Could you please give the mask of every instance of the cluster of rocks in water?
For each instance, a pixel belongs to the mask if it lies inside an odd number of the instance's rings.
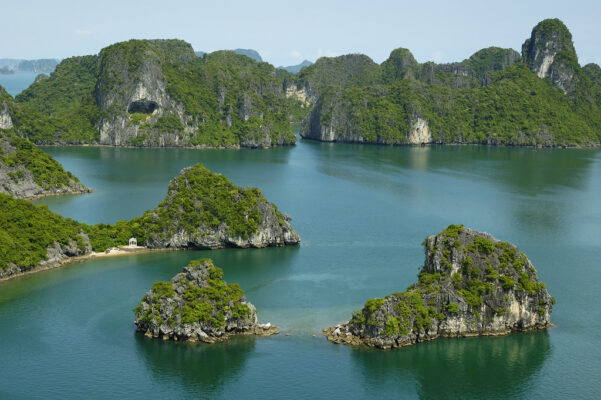
[[[530,260],[512,244],[497,240],[490,235],[466,228],[461,225],[451,225],[442,232],[424,239],[426,259],[417,282],[401,293],[395,293],[384,298],[368,300],[362,310],[355,312],[348,322],[324,329],[325,336],[332,342],[381,348],[396,348],[444,337],[492,336],[550,327],[550,313],[555,302],[538,278]],[[209,260],[193,261],[169,282],[156,282],[137,307],[135,321],[137,329],[149,337],[167,340],[212,342],[224,340],[235,334],[271,335],[279,332],[274,325],[258,323],[255,307],[247,301],[242,290],[236,283],[228,285],[222,280],[223,272]]]
[[[502,335],[515,331],[528,331],[550,327],[550,315],[554,301],[547,291],[545,285],[538,281],[534,267],[528,258],[513,245],[496,240],[490,235],[466,228],[461,225],[452,225],[440,233],[424,240],[426,258],[417,283],[409,287],[405,292],[392,294],[385,298],[368,300],[363,309],[355,313],[349,321],[323,330],[326,336],[331,342],[385,348],[395,348],[435,339],[439,337],[456,337]]]
[[[168,282],[156,282],[137,307],[135,322],[137,329],[149,337],[193,342],[197,341],[211,343],[224,340],[233,335],[241,334],[267,336],[279,333],[278,328],[269,323],[262,324],[258,322],[255,306],[248,302],[242,290],[237,284],[228,284],[222,280],[223,271],[214,265],[210,259],[193,261]]]

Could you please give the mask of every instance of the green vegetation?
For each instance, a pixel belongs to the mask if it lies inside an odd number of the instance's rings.
[[[379,336],[390,339],[426,331],[433,326],[444,329],[443,320],[459,318],[473,329],[480,323],[490,321],[496,316],[502,316],[509,310],[511,295],[510,291],[519,298],[518,293],[525,292],[529,295],[537,295],[537,306],[543,309],[543,315],[538,308],[533,310],[543,316],[554,301],[545,291],[546,286],[537,279],[535,270],[528,262],[526,256],[509,243],[496,241],[485,234],[465,229],[462,225],[450,225],[434,238],[434,242],[442,244],[442,247],[426,248],[426,263],[418,275],[418,281],[401,293],[395,293],[383,299],[372,299],[367,301],[362,309],[354,313],[350,322],[352,332],[364,332],[359,335]],[[448,267],[451,251],[453,251],[453,263],[460,263],[461,267],[452,273]],[[437,265],[437,258],[442,261]]]
[[[64,218],[51,212],[44,206],[36,206],[27,201],[14,199],[2,194],[0,206],[0,269],[7,269],[11,263],[25,269],[33,267],[46,258],[46,249],[56,241],[62,245],[68,245],[73,239],[81,250],[86,247],[82,234],[86,234],[93,251],[103,251],[110,247],[126,245],[130,237],[136,237],[140,245],[145,245],[150,238],[162,240],[183,230],[193,234],[203,235],[221,226],[232,236],[248,237],[256,232],[262,219],[262,214],[258,211],[259,203],[267,201],[259,190],[255,188],[240,188],[234,185],[224,176],[213,173],[199,164],[186,169],[170,183],[167,196],[157,207],[130,221],[119,221],[112,225],[106,224],[88,225]],[[283,218],[276,208],[276,214]]]
[[[468,251],[477,252],[483,253],[488,255],[492,254],[495,249],[495,246],[491,240],[480,236],[475,236],[472,244],[467,247]]]
[[[178,40],[131,40],[114,44],[102,50],[98,56],[73,57],[62,61],[49,78],[35,83],[18,96],[11,112],[17,132],[36,143],[98,143],[100,139],[98,126],[123,118],[139,129],[138,134],[126,144],[140,145],[158,145],[165,133],[178,134],[178,145],[199,145],[222,146],[288,144],[296,142],[288,118],[293,112],[297,117],[307,112],[295,101],[284,97],[282,80],[291,75],[270,65],[230,51],[222,51],[197,57],[188,43]],[[151,79],[166,80],[168,94],[183,105],[186,114],[183,119],[169,106],[159,109],[157,114],[134,108],[128,114],[130,97],[142,78],[149,70],[148,65],[158,69],[162,75]],[[265,142],[265,135],[269,136],[271,143]]]
[[[0,270],[7,269],[11,263],[22,269],[31,268],[46,258],[48,246],[55,242],[61,245],[67,246],[73,243],[80,250],[85,250],[85,241],[80,234],[83,230],[84,225],[72,220],[51,212],[45,205],[37,206],[28,201],[16,199],[4,194],[0,193]]]
[[[15,98],[17,103],[11,115],[17,131],[20,135],[25,136],[34,143],[91,143],[99,141],[99,133],[95,125],[100,115],[96,100],[95,88],[98,71],[98,58],[95,56],[71,57],[63,60],[49,78],[34,83]]]
[[[131,220],[143,226],[148,236],[152,235],[167,236],[172,235],[182,228],[191,233],[195,232],[200,227],[216,228],[223,224],[227,225],[232,235],[246,238],[254,233],[257,229],[261,220],[261,215],[257,207],[259,202],[266,201],[260,190],[253,188],[240,188],[232,184],[225,176],[213,173],[200,164],[196,164],[177,177],[170,183],[167,196],[156,209],[146,213],[139,219]]]
[[[251,314],[250,308],[245,302],[244,293],[237,283],[227,284],[223,279],[223,271],[209,259],[192,260],[186,268],[206,268],[207,275],[206,286],[201,286],[195,281],[189,281],[184,277],[176,277],[176,283],[183,291],[182,297],[183,303],[177,306],[168,322],[172,327],[175,323],[174,318],[180,317],[183,324],[191,324],[196,323],[207,324],[215,328],[223,328],[226,323],[226,314],[230,312],[229,318],[234,319],[245,318]],[[174,298],[176,294],[173,282],[165,282],[159,281],[154,283],[150,293],[144,296],[134,311],[139,319],[147,324],[155,323],[159,325],[163,322],[160,315],[165,312],[162,308],[162,300]],[[143,302],[151,306],[144,311]]]
[[[301,72],[298,79],[309,84],[312,90],[317,92],[319,98],[309,120],[304,120],[303,133],[306,137],[321,137],[312,128],[318,120],[321,126],[331,126],[336,134],[360,136],[366,142],[382,144],[408,144],[408,136],[417,118],[427,121],[432,143],[455,143],[560,146],[598,146],[601,140],[601,89],[598,68],[592,65],[585,68],[579,66],[569,30],[558,20],[545,20],[534,29],[550,41],[551,32],[559,38],[561,51],[556,55],[554,63],[575,77],[566,83],[568,95],[563,91],[558,82],[540,78],[532,71],[537,65],[530,65],[514,50],[491,47],[477,52],[464,62],[450,64],[418,63],[407,49],[395,49],[381,66],[374,63],[360,62],[362,56],[356,55],[318,61]],[[535,43],[529,39],[525,45],[526,52]]]
[[[34,182],[43,189],[48,190],[76,186],[83,188],[77,178],[69,172],[64,170],[62,166],[55,160],[51,156],[35,147],[32,143],[25,139],[17,137],[11,130],[0,130],[0,147],[5,146],[10,150],[6,154],[2,154],[0,158],[0,168],[18,168],[17,170],[9,173],[9,175],[15,183],[21,180],[25,177],[25,171],[31,172]]]

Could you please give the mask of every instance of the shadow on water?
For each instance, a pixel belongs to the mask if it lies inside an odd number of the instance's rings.
[[[395,386],[406,384],[407,378],[412,376],[418,385],[416,389],[421,399],[466,398],[506,399],[525,393],[549,356],[551,349],[548,331],[530,333],[520,333],[502,337],[490,337],[458,339],[439,339],[429,343],[423,343],[407,348],[390,351],[383,351],[371,349],[354,349],[351,360],[369,387]]]
[[[255,337],[234,337],[226,342],[210,344],[196,343],[180,343],[147,338],[139,333],[135,333],[135,349],[140,358],[145,360],[144,364],[152,375],[153,379],[162,382],[168,381],[173,384],[182,385],[186,391],[194,394],[207,396],[221,393],[224,387],[239,375],[245,365],[250,354],[255,348]]]
[[[406,174],[417,171],[469,178],[491,179],[504,184],[511,190],[530,196],[535,196],[551,190],[556,186],[578,189],[582,189],[587,182],[591,165],[599,152],[595,149],[580,149],[576,151],[560,149],[543,149],[476,146],[431,146],[417,147],[407,146],[393,147],[355,144],[312,142],[304,139],[303,146],[315,153],[315,158],[319,160],[319,170],[325,174],[345,179],[361,180],[361,170],[389,175]]]

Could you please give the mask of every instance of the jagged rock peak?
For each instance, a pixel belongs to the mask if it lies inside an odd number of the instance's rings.
[[[192,261],[168,282],[156,281],[135,309],[135,323],[137,330],[149,337],[185,341],[199,341],[211,343],[224,340],[236,334],[252,334],[266,336],[279,333],[276,327],[269,323],[259,324],[255,306],[246,299],[244,292],[237,283],[227,284],[223,279],[223,271],[209,259]]]
[[[512,244],[494,239],[491,235],[466,228],[461,225],[451,225],[439,234],[427,237],[424,241],[425,251],[425,261],[417,282],[402,293],[395,293],[384,298],[368,300],[361,311],[354,313],[350,322],[325,329],[326,335],[332,342],[390,348],[404,346],[441,337],[457,337],[506,334],[515,331],[542,329],[550,326],[550,315],[554,301],[547,291],[545,284],[539,281],[535,270],[529,259]]]
[[[573,43],[571,33],[561,20],[557,19],[547,19],[542,21],[533,28],[530,38],[526,40],[522,47],[522,57],[524,61],[530,68],[534,72],[541,78],[548,78],[556,85],[568,93],[572,91],[575,87],[576,82],[573,82],[577,71],[579,68],[577,56]]]

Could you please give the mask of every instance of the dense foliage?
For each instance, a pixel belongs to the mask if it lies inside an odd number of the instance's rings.
[[[98,131],[94,124],[98,120],[99,114],[95,94],[96,77],[98,72],[98,58],[95,56],[71,57],[63,60],[49,78],[34,83],[15,98],[18,104],[12,115],[13,121],[20,134],[28,138],[35,143],[89,143],[96,142],[99,137]]]
[[[27,140],[16,136],[11,130],[0,130],[0,168],[15,169],[15,179],[23,178],[25,170],[31,172],[34,182],[42,188],[47,190],[73,186],[73,184],[79,184],[79,180],[75,176],[69,172],[64,170],[62,166],[48,154],[37,148],[33,144]],[[8,188],[3,188],[9,192]]]
[[[0,269],[6,269],[11,262],[22,268],[31,268],[46,258],[46,249],[56,241],[60,244],[68,244],[70,240],[75,240],[80,247],[89,242],[93,251],[103,251],[110,247],[126,245],[130,237],[136,237],[139,245],[144,245],[150,237],[166,238],[182,231],[199,234],[221,228],[234,237],[238,236],[247,237],[256,232],[263,217],[258,209],[259,202],[266,202],[262,193],[256,188],[240,188],[232,184],[225,176],[214,173],[198,164],[182,171],[170,184],[167,196],[155,209],[148,211],[141,216],[128,221],[121,220],[114,224],[104,224],[88,225],[64,218],[48,210],[46,206],[36,206],[27,201],[15,199],[5,195],[1,196],[0,221],[0,252],[5,255],[0,260]]]
[[[256,231],[262,218],[257,207],[259,201],[266,201],[259,188],[240,188],[232,184],[225,176],[213,173],[201,164],[197,164],[182,173],[170,183],[167,196],[155,209],[146,213],[138,220],[132,220],[143,226],[147,236],[156,235],[163,237],[171,236],[181,229],[193,233],[201,227],[213,230],[225,223],[231,235],[247,237]]]
[[[188,43],[178,40],[132,40],[114,44],[102,50],[98,56],[73,57],[62,61],[49,78],[34,83],[16,98],[18,105],[11,113],[19,133],[36,143],[98,143],[100,139],[99,127],[122,116],[139,130],[127,145],[157,145],[162,142],[151,138],[172,134],[179,138],[178,143],[185,145],[233,146],[263,144],[266,134],[273,144],[288,144],[296,142],[288,119],[290,103],[283,94],[281,75],[270,65],[230,51],[222,51],[197,57]],[[151,113],[128,112],[128,106],[146,74],[154,80],[165,81],[168,94],[185,109],[185,116],[180,116],[171,104],[155,115]]]
[[[456,295],[468,308],[468,312],[462,314],[465,319],[474,316],[477,321],[481,319],[481,312],[489,313],[486,318],[504,315],[509,309],[509,299],[519,297],[525,294],[532,296],[543,295],[546,287],[544,283],[538,281],[534,268],[523,253],[514,246],[506,242],[494,241],[485,235],[462,235],[465,228],[461,225],[451,225],[437,236],[434,242],[427,239],[423,243],[427,248],[426,259],[435,259],[439,253],[441,270],[423,267],[418,276],[418,282],[410,286],[405,292],[393,294],[384,298],[368,300],[360,311],[354,313],[350,323],[359,326],[366,326],[382,332],[386,336],[404,336],[426,330],[445,319],[457,316],[462,309],[458,303],[450,300]],[[453,263],[458,262],[458,256],[461,261],[458,271]],[[450,259],[454,252],[454,260]],[[428,247],[435,243],[435,247]]]
[[[322,125],[327,125],[334,119],[347,122],[335,124],[335,128],[360,132],[365,141],[392,144],[408,142],[408,133],[417,116],[427,120],[433,142],[447,143],[512,144],[540,144],[591,145],[601,141],[601,110],[590,94],[582,101],[574,102],[550,82],[539,78],[522,63],[516,63],[504,70],[492,74],[493,84],[470,89],[453,89],[445,86],[431,85],[412,79],[404,79],[387,86],[352,87],[342,91],[331,90],[323,92],[319,107],[319,117]]]
[[[28,201],[16,199],[4,194],[0,193],[0,269],[6,269],[11,263],[23,269],[27,269],[36,265],[41,261],[46,259],[47,247],[55,242],[61,245],[69,245],[71,241],[75,241],[79,249],[85,248],[85,242],[83,237],[79,235],[82,231],[83,225],[71,219],[65,218],[50,211],[45,205],[37,206]]]
[[[182,324],[192,324],[197,323],[210,325],[214,328],[223,328],[226,323],[226,313],[233,319],[244,318],[252,313],[244,300],[244,292],[237,283],[227,284],[223,279],[223,270],[213,264],[212,260],[208,259],[191,260],[186,268],[193,269],[201,266],[207,269],[206,286],[201,286],[195,281],[190,281],[178,275],[177,284],[182,286],[184,292],[176,295],[182,299],[182,305],[174,310],[167,321],[162,320],[161,300],[174,298],[176,294],[173,282],[158,281],[154,283],[149,293],[144,296],[142,300],[134,310],[136,314],[136,319],[146,324],[154,324],[159,326],[165,323],[172,327],[176,326],[176,321],[181,321]],[[141,302],[145,302],[151,306],[144,309]]]
[[[598,146],[601,140],[601,69],[593,63],[580,68],[569,31],[560,20],[544,20],[533,29],[532,37],[524,43],[522,56],[514,50],[492,47],[481,50],[462,62],[448,64],[418,63],[408,49],[400,48],[393,51],[388,59],[379,66],[365,56],[353,55],[319,60],[312,66],[304,69],[295,80],[308,86],[316,100],[314,108],[303,122],[301,134],[305,137],[327,140],[355,141],[385,144],[408,144],[410,135],[419,120],[424,121],[428,128],[426,141],[433,143],[461,143],[560,146]],[[539,70],[543,51],[557,51],[550,67],[549,78],[540,79],[535,72]],[[323,137],[323,130],[334,133]]]

